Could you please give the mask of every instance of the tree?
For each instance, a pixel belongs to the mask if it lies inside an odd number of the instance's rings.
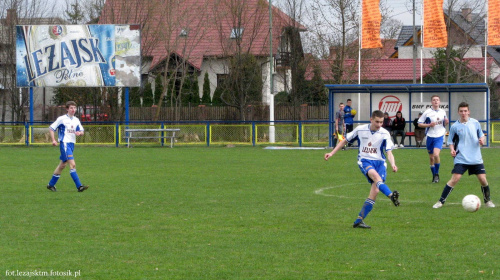
[[[263,85],[261,68],[256,58],[252,54],[244,53],[243,54],[239,54],[229,59],[229,72],[221,87],[221,98],[227,105],[238,108],[240,112],[240,119],[245,121],[245,112],[246,106],[252,103],[260,103],[262,96],[262,89]]]
[[[82,10],[82,6],[81,6],[79,1],[77,0],[76,0],[72,3],[70,0],[66,0],[66,9],[65,14],[71,24],[83,24],[83,22],[85,18],[85,16]]]
[[[321,68],[316,63],[313,67],[313,76],[311,80],[309,85],[310,91],[311,93],[309,97],[309,101],[315,104],[322,105],[324,105],[328,104],[328,98],[327,89],[326,89],[324,80],[322,78],[322,73]]]
[[[224,66],[225,77],[222,82],[218,87],[221,91],[221,99],[226,105],[238,108],[241,121],[245,120],[246,108],[250,103],[261,103],[263,86],[262,69],[261,63],[266,64],[252,54],[256,51],[252,48],[261,48],[261,46],[254,46],[256,38],[262,34],[269,34],[269,31],[263,28],[264,21],[268,19],[268,7],[264,1],[260,0],[255,1],[233,0],[221,0],[217,6],[215,6],[213,11],[215,23],[218,29],[218,41],[224,53],[224,57],[229,57],[228,61]],[[226,29],[230,27],[231,33],[228,40]],[[262,46],[262,52],[266,51]]]
[[[210,92],[210,82],[208,72],[205,72],[203,86],[203,94],[201,100],[201,104],[209,104],[211,103]]]
[[[49,1],[45,0],[33,1],[28,5],[23,1],[7,0],[0,0],[0,18],[2,18],[0,29],[0,95],[2,115],[1,120],[3,123],[8,118],[12,121],[23,122],[26,118],[25,108],[29,108],[29,98],[28,89],[22,89],[17,87],[16,82],[16,25],[31,25],[40,24],[40,19],[44,18],[44,24],[61,24],[61,20],[54,18],[48,18],[48,12],[54,10],[54,5]],[[10,111],[10,116],[6,116],[8,111]]]

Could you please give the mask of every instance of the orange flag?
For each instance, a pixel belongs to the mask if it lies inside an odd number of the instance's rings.
[[[382,45],[380,35],[381,15],[379,6],[380,0],[362,0],[362,41],[361,48],[382,48]]]
[[[443,4],[443,0],[424,0],[424,13],[423,36],[423,47],[428,48],[439,48],[447,46],[447,35],[446,26],[444,20]]]
[[[500,45],[500,0],[489,0],[488,3],[488,27],[487,25],[488,31],[488,45]]]

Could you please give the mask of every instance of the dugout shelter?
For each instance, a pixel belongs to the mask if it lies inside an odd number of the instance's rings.
[[[414,132],[413,121],[420,113],[431,107],[431,96],[438,95],[441,101],[440,107],[445,110],[450,120],[447,131],[455,121],[459,119],[458,110],[458,104],[464,101],[468,103],[471,112],[470,117],[477,119],[480,123],[485,134],[489,135],[489,112],[490,96],[489,89],[486,83],[470,83],[466,84],[359,84],[339,85],[327,84],[329,99],[329,147],[333,146],[335,123],[335,114],[338,110],[340,101],[346,104],[347,99],[352,99],[352,107],[358,112],[354,119],[354,126],[370,121],[371,111],[378,110],[389,113],[389,117],[394,118],[397,111],[401,111],[406,121],[406,132]],[[407,136],[407,145],[411,145],[412,138]],[[489,140],[487,136],[486,146],[489,146]]]

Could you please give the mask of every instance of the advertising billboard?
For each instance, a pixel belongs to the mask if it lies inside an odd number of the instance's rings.
[[[18,87],[140,87],[141,51],[140,25],[25,25],[16,27],[16,78]]]

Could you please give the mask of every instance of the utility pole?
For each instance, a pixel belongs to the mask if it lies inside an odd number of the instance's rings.
[[[270,67],[269,71],[270,71],[269,75],[270,81],[269,86],[270,84],[270,98],[269,102],[270,114],[269,119],[270,123],[269,130],[269,140],[270,144],[275,142],[275,138],[274,115],[274,96],[273,91],[274,87],[273,74],[273,55],[272,32],[272,27],[273,29],[272,20],[272,0],[269,0],[269,19],[270,48],[269,61]]]

